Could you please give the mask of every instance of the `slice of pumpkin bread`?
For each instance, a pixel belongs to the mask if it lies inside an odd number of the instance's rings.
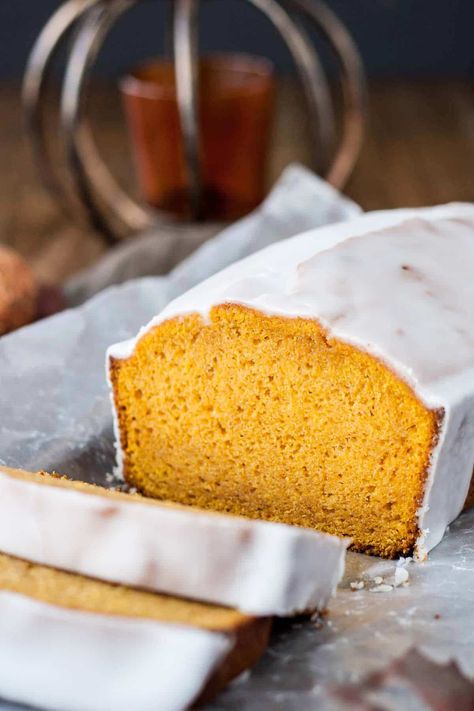
[[[70,709],[131,711],[176,711],[186,708],[198,699],[209,698],[234,677],[254,663],[265,650],[271,624],[269,619],[245,616],[233,610],[130,589],[82,577],[0,554],[0,696],[10,700],[61,711]]]
[[[0,551],[39,563],[117,583],[215,603],[237,608],[250,614],[287,616],[293,613],[325,608],[343,573],[347,542],[332,536],[300,528],[230,516],[157,501],[138,495],[127,494],[41,472],[33,473],[0,467]]]

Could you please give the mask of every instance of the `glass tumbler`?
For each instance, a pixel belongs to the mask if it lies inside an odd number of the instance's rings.
[[[266,161],[268,153],[275,95],[275,82],[272,64],[266,59],[245,55],[213,55],[200,60],[199,73],[199,138],[202,181],[202,216],[207,219],[230,220],[240,217],[255,208],[264,198]],[[121,80],[121,91],[139,184],[145,200],[152,206],[183,218],[191,217],[191,204],[178,111],[173,63],[165,60],[153,60],[138,67]]]

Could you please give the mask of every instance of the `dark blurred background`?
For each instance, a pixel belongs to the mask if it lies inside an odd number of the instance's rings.
[[[469,76],[474,75],[474,0],[329,0],[328,4],[347,25],[359,46],[370,76],[376,77]],[[280,40],[265,18],[244,0],[206,0],[202,5],[202,48],[230,51],[236,50],[269,55],[285,70],[292,64]],[[114,30],[102,54],[98,68],[102,74],[109,75],[119,72],[145,56],[155,54],[162,49],[162,33],[166,4],[171,0],[156,0],[141,5],[127,13]],[[0,0],[0,77],[4,79],[20,77],[29,50],[39,29],[58,5],[58,0]]]
[[[440,203],[456,200],[474,201],[474,0],[325,0],[352,33],[364,60],[369,80],[368,124],[363,149],[345,192],[366,210]],[[27,258],[37,274],[45,282],[56,282],[93,263],[108,247],[92,228],[69,219],[45,190],[33,165],[21,118],[20,90],[22,73],[32,44],[47,19],[61,3],[57,0],[0,0],[0,241],[12,246]],[[268,173],[268,188],[278,177],[285,166],[294,161],[311,166],[308,136],[311,122],[299,88],[291,77],[291,61],[283,44],[268,21],[245,0],[201,0],[201,44],[203,50],[238,51],[270,56],[286,78],[280,80]],[[117,78],[145,58],[162,53],[166,6],[173,0],[150,0],[124,14],[112,31],[100,55],[90,95],[89,115],[101,152],[123,184],[133,191],[136,184],[129,143],[117,90]]]

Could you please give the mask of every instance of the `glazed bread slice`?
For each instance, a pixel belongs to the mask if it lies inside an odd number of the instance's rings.
[[[173,301],[132,340],[109,348],[109,372],[115,409],[119,463],[125,479],[147,495],[251,517],[301,525],[352,538],[354,549],[389,557],[414,553],[420,559],[440,540],[447,526],[463,510],[474,465],[474,205],[455,205],[367,214],[343,223],[327,226],[278,243],[226,269]]]
[[[295,613],[325,608],[343,573],[347,542],[334,537],[300,528],[251,520],[158,502],[142,496],[122,493],[42,472],[32,473],[0,467],[0,551],[39,563],[126,585],[234,607],[250,614],[287,616]]]
[[[256,662],[266,647],[271,623],[269,619],[245,616],[233,610],[135,590],[109,584],[26,562],[0,553],[0,697],[54,711],[103,711],[108,708],[117,711],[177,711],[187,708],[196,701],[210,698],[231,679]]]

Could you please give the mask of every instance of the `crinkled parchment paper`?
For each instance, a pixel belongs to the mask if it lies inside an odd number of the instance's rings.
[[[114,460],[110,405],[104,372],[104,356],[107,345],[132,335],[174,296],[231,262],[277,240],[318,225],[347,218],[359,210],[306,171],[295,167],[287,171],[260,209],[207,243],[165,277],[143,278],[107,289],[80,306],[0,339],[0,463],[31,469],[55,469],[77,478],[106,484],[106,474],[112,471]],[[337,702],[324,691],[328,684],[354,681],[416,645],[436,660],[456,658],[466,673],[474,675],[474,512],[462,515],[425,564],[402,562],[409,574],[408,583],[382,592],[371,592],[379,575],[389,585],[393,579],[396,564],[350,553],[345,579],[331,606],[330,615],[320,623],[296,622],[280,625],[264,658],[251,673],[247,673],[231,685],[209,708],[223,710],[270,711],[336,710]],[[87,277],[76,290],[76,295],[87,290]],[[394,707],[404,711],[407,704],[399,697]],[[353,590],[350,584],[364,580],[364,588]],[[14,709],[10,704],[0,702],[0,711]]]

